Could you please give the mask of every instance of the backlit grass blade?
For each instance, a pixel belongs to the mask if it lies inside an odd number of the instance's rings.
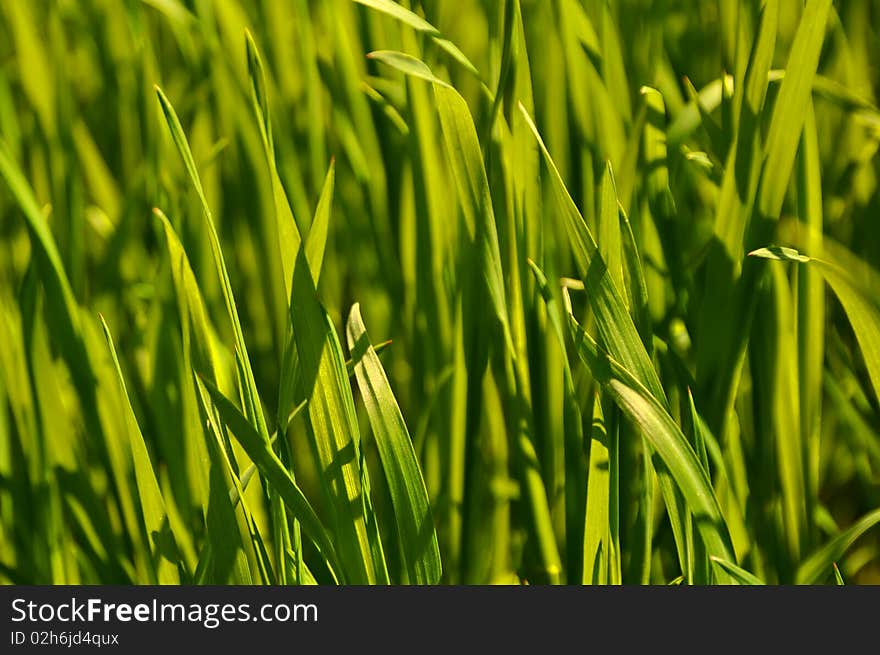
[[[319,283],[326,247],[332,209],[333,196],[335,183],[335,160],[331,160],[330,166],[327,172],[322,190],[306,240],[306,257],[315,280],[315,286]]]
[[[800,137],[811,98],[812,86],[824,40],[827,20],[832,4],[831,0],[809,0],[804,9],[789,55],[785,75],[775,102],[764,151],[760,191],[757,201],[757,208],[761,216],[776,219],[779,215],[792,171]]]
[[[266,157],[273,183],[276,218],[294,237],[291,247],[295,246],[292,263],[289,310],[300,376],[294,384],[294,404],[308,399],[309,425],[313,450],[320,470],[320,482],[328,500],[340,542],[339,552],[344,567],[341,573],[353,583],[373,583],[387,575],[383,558],[376,556],[381,550],[369,502],[361,481],[368,475],[361,465],[359,432],[344,359],[336,332],[317,295],[314,274],[304,245],[294,222],[285,191],[278,175],[271,138],[271,125],[263,89],[265,85],[258,53],[252,39],[247,39],[255,113],[262,130]],[[288,353],[288,365],[294,369],[292,355]],[[329,197],[323,206],[329,210]],[[317,255],[317,245],[313,251]]]
[[[279,249],[286,294],[286,298],[290,298],[294,262],[297,250],[300,246],[301,238],[277,169],[266,85],[267,84],[259,53],[250,33],[246,31],[246,48],[251,87],[251,97],[253,109],[256,116],[269,170],[275,210],[275,219],[277,234],[277,245]]]
[[[880,399],[880,305],[878,291],[880,287],[880,275],[845,249],[832,243],[829,239],[825,239],[819,256],[813,257],[800,254],[797,250],[781,247],[760,248],[749,255],[762,258],[800,263],[811,263],[817,267],[842,304],[858,341],[875,395]]]
[[[628,418],[638,425],[669,469],[691,511],[709,554],[730,560],[733,552],[726,525],[710,482],[695,453],[680,429],[664,407],[629,371],[597,345],[569,313],[569,324],[579,355],[597,380],[610,395]],[[721,576],[719,581],[724,582],[727,576]]]
[[[828,575],[833,563],[840,560],[852,544],[866,532],[880,522],[880,510],[876,510],[865,515],[848,528],[811,554],[802,562],[797,571],[796,584],[818,584]]]
[[[735,564],[729,561],[713,555],[710,559],[712,563],[730,575],[737,584],[749,586],[756,585],[763,585],[766,584],[753,574],[741,568]]]
[[[120,390],[120,398],[124,406],[120,411],[124,412],[133,462],[134,471],[147,535],[153,552],[158,584],[179,584],[180,580],[176,567],[176,561],[179,557],[174,536],[169,523],[164,501],[146,445],[132,408],[111,334],[105,320],[101,316],[101,323],[118,377]]]
[[[428,36],[442,49],[448,53],[452,58],[466,69],[475,75],[479,75],[476,68],[454,43],[442,37],[441,33],[429,23],[417,15],[392,0],[352,0],[392,17],[415,30]]]
[[[373,53],[373,56],[405,73],[419,77],[433,83],[448,159],[455,179],[458,196],[468,231],[478,245],[481,258],[481,267],[487,290],[497,317],[503,329],[508,348],[514,353],[501,261],[496,220],[481,150],[473,120],[466,101],[454,88],[436,78],[423,62],[402,53]]]
[[[612,355],[620,360],[661,403],[665,402],[665,394],[619,290],[615,287],[605,261],[599,253],[595,240],[566,188],[557,168],[534,123],[523,108],[519,107],[531,128],[543,155],[557,204],[578,269],[585,284],[602,342]]]
[[[583,554],[583,584],[609,584],[610,561],[615,557],[612,549],[609,512],[610,500],[610,479],[609,437],[606,423],[603,416],[600,395],[596,394],[593,406],[593,414],[590,438],[590,449],[584,541]]]
[[[404,564],[410,582],[416,584],[433,584],[439,581],[441,570],[440,556],[426,489],[409,434],[381,363],[370,341],[361,317],[359,304],[354,304],[349,315],[347,330],[348,343],[353,359],[359,362],[355,367],[355,372],[366,407],[390,492],[402,549]]]
[[[301,524],[307,536],[312,539],[335,572],[341,571],[338,557],[332,540],[306,498],[277,457],[233,404],[206,379],[199,380],[209,394],[221,418],[251,458],[259,471],[272,485]]]
[[[208,228],[212,253],[227,311],[235,339],[235,355],[243,375],[241,384],[246,406],[246,415],[259,432],[268,440],[268,433],[259,396],[251,367],[229,276],[214,222],[190,148],[176,112],[170,102],[157,85],[155,88],[161,109],[165,118],[173,140],[183,161],[189,177],[200,201]]]

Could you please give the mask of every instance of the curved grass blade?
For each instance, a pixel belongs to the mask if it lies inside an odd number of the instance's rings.
[[[880,275],[843,247],[836,245],[826,237],[820,247],[821,257],[807,256],[792,248],[776,246],[761,248],[751,252],[750,256],[773,260],[800,263],[813,263],[819,270],[840,301],[851,324],[862,353],[875,396],[880,400],[880,299]],[[813,245],[819,245],[814,239]]]
[[[263,476],[281,497],[302,526],[305,533],[313,541],[327,561],[334,573],[341,574],[342,569],[332,540],[308,501],[289,473],[274,453],[264,442],[234,404],[230,401],[206,378],[198,377],[199,383],[204,386],[218,412],[220,417],[247,453]]]
[[[693,515],[709,555],[714,555],[731,561],[733,550],[727,527],[708,477],[697,456],[680,429],[664,407],[633,374],[597,345],[591,336],[583,329],[569,312],[569,325],[579,355],[596,379],[611,396],[627,417],[637,425],[667,466]],[[724,582],[727,576],[722,576],[720,581]]]
[[[544,158],[554,193],[577,265],[586,287],[602,342],[612,356],[619,361],[665,406],[666,397],[656,372],[638,333],[621,294],[613,282],[606,263],[600,253],[592,234],[565,186],[560,174],[533,121],[521,104],[520,109],[536,139]]]
[[[409,581],[415,584],[437,584],[441,574],[440,556],[427,491],[408,431],[384,370],[370,341],[361,317],[359,303],[352,307],[348,321],[347,334],[352,360],[356,361],[355,374],[364,400],[387,481],[399,532],[403,558]]]
[[[246,415],[264,439],[268,442],[268,432],[247,350],[230,280],[215,225],[187,139],[173,106],[159,87],[155,86],[158,99],[173,140],[181,156],[191,182],[199,198],[208,228],[212,252],[229,318],[235,339],[235,353],[238,369],[242,376],[241,385],[244,398]]]
[[[504,332],[506,344],[512,358],[516,360],[516,350],[513,343],[506,297],[496,221],[483,157],[474,123],[466,101],[454,88],[434,76],[429,67],[418,59],[402,53],[383,51],[379,56],[373,52],[374,57],[407,74],[432,82],[435,94],[447,155],[455,179],[458,196],[469,234],[478,244],[481,257],[481,269],[494,310]]]
[[[711,556],[710,559],[712,563],[727,573],[740,585],[753,586],[761,586],[766,584],[753,574],[743,569],[729,561],[716,556]]]
[[[296,352],[296,362],[292,352],[287,353],[283,384],[294,390],[293,402],[281,404],[281,410],[307,399],[311,442],[320,472],[320,482],[335,520],[335,535],[340,541],[340,556],[345,566],[344,573],[349,582],[365,584],[383,580],[387,575],[373,515],[364,483],[368,472],[361,467],[360,436],[343,355],[337,334],[316,293],[315,277],[276,168],[262,66],[253,39],[247,38],[248,58],[251,72],[254,110],[262,131],[265,153],[273,183],[276,218],[294,238],[287,246],[294,247],[291,273],[289,314]],[[323,204],[329,211],[329,197]]]
[[[796,584],[817,584],[823,580],[834,563],[840,560],[849,547],[866,532],[880,522],[880,509],[868,513],[851,526],[804,560],[798,569],[795,580]]]
[[[353,0],[358,3],[383,13],[430,37],[436,44],[467,70],[479,78],[479,73],[476,68],[454,43],[442,37],[441,33],[432,25],[411,11],[390,0]]]
[[[124,404],[123,410],[133,461],[134,472],[143,515],[144,525],[153,553],[158,584],[179,584],[180,580],[176,566],[179,556],[175,537],[170,525],[164,501],[146,445],[132,408],[112,337],[104,317],[100,315],[100,320],[117,375],[120,389],[120,398]]]

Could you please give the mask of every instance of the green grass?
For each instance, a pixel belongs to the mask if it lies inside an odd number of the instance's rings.
[[[0,28],[0,583],[249,584],[860,584],[880,582],[880,230],[879,3],[875,0],[783,2],[442,0],[71,0],[2,3]]]

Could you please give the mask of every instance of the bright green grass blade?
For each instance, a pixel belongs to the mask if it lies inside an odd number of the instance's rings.
[[[838,566],[836,563],[833,563],[834,574],[835,576],[835,581],[837,586],[846,586],[842,576]]]
[[[215,225],[188,142],[174,108],[160,88],[155,87],[161,109],[165,118],[173,140],[182,158],[192,184],[200,201],[205,219],[209,230],[210,244],[224,299],[235,339],[235,354],[238,369],[242,374],[241,388],[245,401],[246,415],[262,436],[268,440],[268,432],[247,350],[230,280]]]
[[[619,359],[661,403],[665,404],[665,395],[657,375],[619,291],[614,285],[606,264],[599,252],[595,241],[577,207],[569,194],[559,173],[531,118],[520,104],[520,109],[532,130],[543,155],[548,170],[554,194],[577,265],[585,284],[603,344],[615,358]]]
[[[716,556],[710,556],[711,562],[731,576],[736,583],[740,585],[752,586],[755,585],[760,586],[766,584],[753,574],[743,569],[729,561]]]
[[[313,275],[316,287],[318,285],[323,265],[331,215],[335,182],[335,160],[331,160],[330,166],[327,172],[318,203],[306,240],[306,257]]]
[[[222,388],[228,388],[228,378],[225,372],[225,366],[217,344],[218,340],[212,326],[197,282],[182,244],[168,217],[159,208],[154,208],[153,213],[161,221],[164,231],[174,285],[181,310],[181,320],[188,320],[192,336],[192,354],[196,368],[203,374],[210,374],[215,383]]]
[[[440,555],[426,488],[408,431],[384,370],[370,341],[361,317],[359,305],[355,303],[348,318],[347,335],[352,359],[359,362],[355,367],[355,372],[366,407],[390,492],[403,552],[404,565],[412,584],[437,584],[441,574]]]
[[[335,161],[331,161],[308,235],[306,239],[306,256],[317,286],[321,274],[329,227],[335,178]],[[286,426],[295,403],[299,361],[295,348],[295,340],[288,336],[282,358],[281,381],[279,388],[278,423]],[[353,375],[353,363],[348,361],[346,367],[349,376]],[[387,343],[377,348],[377,352],[386,347]],[[307,402],[302,399],[301,404]]]
[[[342,571],[333,541],[307,499],[272,450],[268,447],[241,413],[214,385],[204,378],[198,380],[208,392],[221,418],[252,460],[260,472],[282,498],[295,517],[299,520],[306,534],[315,544],[334,572]]]
[[[279,571],[277,578],[272,569],[271,563],[258,527],[245,495],[237,464],[229,457],[232,450],[228,445],[228,432],[221,425],[221,421],[216,412],[211,410],[212,402],[204,385],[197,379],[198,394],[202,409],[207,417],[207,431],[212,438],[212,451],[221,461],[231,486],[228,494],[239,528],[251,571],[257,571],[262,584],[287,583],[284,571]]]
[[[594,399],[587,487],[585,528],[583,552],[583,584],[609,584],[608,573],[611,554],[609,511],[610,499],[610,466],[607,427],[603,416],[600,396],[597,392]]]
[[[401,52],[384,50],[367,53],[367,57],[383,63],[407,75],[440,85],[447,85],[449,84],[436,77],[428,66],[420,60],[410,55]]]
[[[180,580],[176,566],[179,557],[175,538],[169,523],[164,501],[146,445],[132,408],[111,334],[102,315],[101,323],[118,377],[120,396],[124,406],[120,411],[124,412],[137,487],[146,531],[151,547],[156,570],[157,582],[161,584],[179,584]]]
[[[611,280],[621,297],[626,298],[625,291],[622,251],[622,241],[618,205],[618,200],[611,163],[607,161],[600,185],[600,204],[598,222],[598,248],[602,259],[606,262]]]
[[[353,1],[381,12],[405,24],[419,32],[424,33],[429,36],[439,36],[440,32],[429,23],[416,14],[397,3],[392,0],[355,0]]]
[[[501,323],[511,356],[516,357],[512,340],[495,217],[487,179],[476,131],[466,102],[455,90],[447,86],[435,83],[434,87],[447,154],[455,178],[460,202],[466,221],[475,231],[475,236],[480,248],[482,273],[496,316]]]
[[[334,511],[346,577],[353,583],[373,582],[385,563],[373,562],[371,540],[367,533],[366,519],[357,506],[361,504],[361,495],[366,492],[361,486],[360,437],[344,359],[335,329],[317,297],[302,248],[298,255],[294,276],[291,315],[302,374],[297,399],[307,399],[313,445],[321,471],[321,482]]]
[[[383,52],[380,56],[373,56],[407,74],[415,76],[433,83],[448,159],[455,178],[459,200],[469,233],[479,246],[482,274],[497,317],[501,324],[509,350],[515,359],[515,353],[507,305],[496,221],[481,149],[472,117],[466,101],[455,89],[435,77],[423,62],[402,53]]]
[[[649,306],[648,291],[641,258],[630,220],[621,208],[620,214],[624,277],[625,281],[624,286],[631,316],[645,347],[650,355],[653,349],[653,329]]]
[[[288,246],[295,247],[290,290],[290,315],[300,374],[293,404],[307,399],[311,440],[321,472],[321,485],[330,502],[341,544],[339,549],[344,565],[343,573],[351,583],[370,583],[382,579],[385,567],[384,558],[376,558],[381,549],[374,527],[374,518],[369,511],[368,491],[362,484],[366,471],[361,467],[360,440],[352,397],[340,344],[335,330],[317,296],[313,271],[292,216],[286,195],[275,167],[271,136],[272,132],[264,93],[260,91],[265,85],[258,53],[252,39],[248,39],[248,51],[255,111],[263,136],[267,160],[273,180],[276,217],[279,223],[289,227],[294,238]],[[329,211],[329,196],[324,201],[324,209]],[[320,223],[315,239],[320,238]],[[318,245],[313,250],[317,258]]]
[[[812,262],[818,268],[840,301],[852,326],[862,353],[875,394],[880,400],[880,301],[880,275],[844,248],[824,239],[820,256],[812,257],[803,255],[794,249],[774,246],[753,251],[750,255],[761,258],[802,263]]]
[[[584,220],[567,190],[555,165],[532,120],[521,105],[521,110],[528,121],[542,152],[549,171],[554,192],[587,292],[602,342],[611,354],[628,368],[662,406],[666,407],[666,395],[623,298],[622,268],[616,275],[622,288],[618,289],[614,281],[615,274],[609,270]],[[658,470],[665,502],[679,549],[681,562],[684,566],[684,533],[681,502],[666,470],[661,466]],[[613,192],[610,175],[603,194]],[[614,223],[617,227],[618,248],[620,242],[618,218],[614,216]],[[603,201],[603,205],[612,205],[611,197]],[[606,209],[609,215],[605,221],[611,222],[611,210]],[[615,198],[613,214],[618,212]]]
[[[458,63],[473,74],[479,76],[477,69],[455,44],[444,38],[437,29],[416,14],[403,7],[392,0],[353,0],[353,1],[381,12],[430,37],[439,47],[445,51]]]
[[[818,584],[823,580],[834,562],[839,561],[852,544],[866,532],[880,522],[880,509],[868,513],[805,559],[798,569],[795,581],[799,584]]]
[[[695,518],[699,530],[709,554],[730,560],[733,552],[728,531],[709,480],[699,461],[698,457],[668,412],[634,375],[599,347],[577,322],[573,315],[569,314],[569,325],[580,357],[629,419],[639,426],[669,469]]]
[[[761,186],[756,206],[761,216],[773,219],[779,216],[793,167],[801,132],[811,98],[812,86],[822,48],[828,15],[832,5],[832,0],[809,0],[804,9],[789,55],[785,76],[775,103],[764,151]]]
[[[290,299],[294,262],[297,250],[300,246],[301,238],[277,169],[266,85],[266,80],[259,53],[250,33],[246,31],[246,48],[251,87],[251,97],[253,109],[256,116],[269,169],[275,210],[275,219],[277,234],[277,244],[279,248],[286,293],[285,297]]]

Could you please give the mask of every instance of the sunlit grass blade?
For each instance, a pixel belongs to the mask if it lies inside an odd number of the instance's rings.
[[[199,199],[208,229],[212,253],[227,311],[235,339],[235,354],[239,369],[242,373],[241,388],[246,404],[246,415],[259,432],[268,440],[268,433],[259,396],[250,362],[229,276],[214,222],[190,148],[178,117],[172,105],[160,88],[155,87],[161,109],[166,120],[169,130]]]
[[[749,586],[756,585],[762,585],[766,584],[753,574],[741,568],[735,564],[729,561],[716,556],[710,556],[711,562],[731,576],[739,585],[745,585]]]
[[[479,75],[477,69],[453,42],[442,37],[441,33],[429,23],[417,15],[392,0],[352,0],[390,16],[419,32],[428,36],[442,49],[448,53],[450,57],[474,75]]]
[[[659,401],[624,367],[609,355],[582,329],[573,316],[569,313],[569,324],[578,354],[598,381],[614,400],[628,418],[641,428],[643,433],[668,467],[691,511],[709,554],[730,560],[732,556],[732,547],[726,525],[707,475],[700,464],[699,459],[675,422]]]
[[[176,567],[179,557],[174,536],[169,523],[164,501],[146,445],[132,408],[111,334],[105,320],[101,316],[101,323],[118,377],[120,390],[120,398],[124,406],[121,410],[124,414],[133,461],[133,465],[145,528],[153,553],[158,584],[179,584],[180,580]]]
[[[355,304],[350,311],[347,328],[348,342],[353,360],[357,360],[355,372],[368,413],[374,436],[388,483],[403,552],[403,558],[409,581],[415,584],[433,584],[439,581],[441,570],[440,556],[426,489],[408,431],[384,370],[370,341],[361,317],[359,305]]]
[[[211,399],[221,418],[251,458],[262,475],[272,483],[273,487],[282,498],[293,514],[300,522],[307,536],[312,539],[335,572],[341,572],[340,563],[332,540],[308,501],[282,464],[236,407],[215,387],[208,380],[200,379],[201,383],[210,395]]]
[[[810,262],[818,268],[842,304],[858,341],[875,395],[880,401],[880,304],[877,300],[880,287],[880,275],[849,252],[826,239],[818,256],[813,257],[802,254],[794,249],[776,246],[758,249],[749,254],[755,257],[800,263]]]
[[[802,562],[797,571],[796,584],[818,584],[828,575],[833,563],[841,560],[844,554],[855,541],[865,533],[880,522],[880,510],[876,510],[865,515],[848,528],[824,545],[819,548]]]

